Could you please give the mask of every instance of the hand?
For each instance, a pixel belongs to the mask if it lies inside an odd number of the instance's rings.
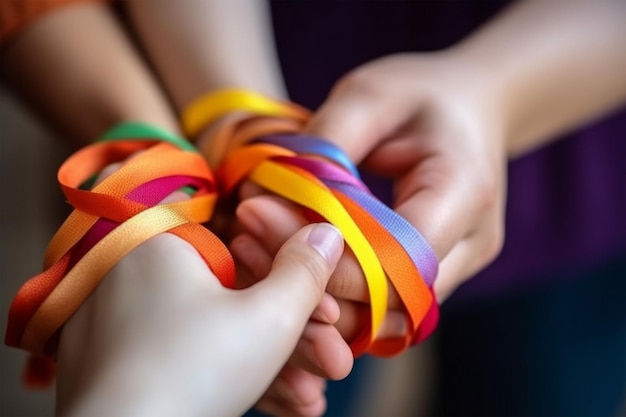
[[[459,285],[491,261],[500,250],[503,239],[506,155],[501,126],[502,120],[488,85],[472,72],[472,67],[450,53],[395,55],[375,61],[355,70],[340,81],[327,101],[314,116],[307,129],[308,133],[326,138],[344,149],[353,160],[364,168],[393,179],[394,209],[413,224],[431,244],[440,262],[440,268],[434,289],[441,302]],[[239,209],[239,218],[254,238],[272,254],[285,238],[301,224],[297,210],[277,212],[278,206],[267,209],[251,203]],[[337,298],[363,302],[368,300],[367,288],[355,262],[347,250],[328,286],[328,291]],[[391,292],[390,307],[398,307],[396,296]]]
[[[441,302],[465,280],[489,263],[499,252],[503,238],[506,157],[502,136],[499,115],[495,108],[492,93],[471,68],[450,54],[439,53],[427,55],[414,54],[392,56],[375,61],[355,70],[340,81],[327,101],[316,114],[307,129],[308,133],[324,137],[344,149],[352,159],[366,169],[394,179],[394,209],[417,227],[431,244],[440,262],[440,270],[435,286],[436,295]],[[238,215],[247,232],[236,239],[231,247],[235,256],[262,275],[266,267],[255,265],[242,248],[246,246],[263,247],[270,258],[283,241],[306,221],[297,210],[279,199],[257,195],[253,191],[238,209]],[[368,295],[365,281],[353,256],[347,249],[327,287],[341,307],[341,317],[336,326],[347,341],[356,334],[366,319]],[[402,321],[397,294],[391,290],[386,331],[389,335],[402,333]]]
[[[308,127],[308,132],[326,138],[346,151],[351,158],[366,169],[393,179],[393,208],[415,226],[431,244],[440,262],[440,271],[434,288],[439,300],[443,301],[463,282],[489,263],[498,253],[502,245],[507,156],[502,132],[504,123],[495,99],[497,93],[484,81],[486,77],[473,71],[471,64],[450,52],[433,54],[410,54],[389,56],[357,68],[338,83],[329,98],[316,114]],[[354,284],[340,286],[349,290],[343,294],[333,292],[333,283],[328,289],[336,296],[350,299],[352,285],[363,285],[361,277],[353,277]]]
[[[239,415],[255,402],[275,377],[293,350],[311,314],[327,316],[322,308],[314,311],[322,298],[324,287],[342,251],[342,240],[333,228],[326,225],[311,225],[295,234],[278,254],[266,279],[245,290],[236,291],[225,289],[207,267],[193,247],[175,236],[164,234],[147,241],[122,260],[107,276],[88,300],[68,322],[62,331],[59,349],[58,407],[62,415],[140,414],[145,415],[199,414]]]

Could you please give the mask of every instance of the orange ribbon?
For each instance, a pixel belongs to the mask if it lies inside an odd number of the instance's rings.
[[[201,126],[188,122],[202,114],[204,124],[215,122],[224,112],[234,109],[247,115],[223,122],[212,138],[214,143],[229,142],[230,148],[217,171],[218,181],[226,192],[231,192],[243,179],[248,179],[269,190],[316,213],[339,228],[362,268],[369,290],[371,313],[370,323],[350,345],[355,355],[366,352],[381,356],[390,356],[400,352],[417,339],[421,340],[431,332],[437,319],[437,305],[430,287],[436,273],[436,258],[424,240],[420,248],[427,261],[430,282],[426,283],[416,263],[405,251],[414,249],[402,244],[380,221],[349,196],[319,180],[315,171],[308,171],[293,164],[294,160],[314,160],[318,162],[328,156],[316,154],[315,146],[310,154],[301,154],[271,143],[249,143],[269,135],[301,132],[310,115],[297,106],[271,100],[249,92],[238,90],[225,90],[202,98],[191,104],[183,115],[183,123],[187,126]],[[388,279],[398,293],[407,313],[408,331],[403,338],[380,340],[376,337],[387,311]],[[355,169],[344,162],[344,169],[354,174]],[[303,137],[294,137],[292,143],[309,140]],[[428,322],[427,331],[419,327],[426,318]],[[187,128],[188,132],[199,132],[199,128]],[[337,149],[331,152],[335,155],[342,152]],[[413,228],[406,221],[404,228]],[[347,160],[343,155],[338,162]],[[413,236],[420,236],[415,230]],[[292,163],[284,161],[291,158]]]
[[[104,276],[119,260],[144,241],[162,232],[170,232],[191,243],[199,252],[207,264],[224,285],[233,287],[235,279],[234,265],[230,253],[218,238],[200,224],[210,220],[217,198],[217,190],[214,178],[202,156],[188,143],[165,132],[139,124],[124,124],[111,131],[104,142],[94,143],[71,156],[60,168],[58,178],[68,201],[75,209],[52,239],[46,252],[43,272],[27,281],[17,294],[10,308],[6,343],[37,353],[53,355],[56,348],[54,335],[71,315],[79,308]],[[110,164],[125,160],[122,167],[90,190],[81,190],[81,184]],[[188,200],[166,204],[158,203],[172,191],[171,187],[193,186],[194,192]],[[137,151],[143,151],[130,158]]]

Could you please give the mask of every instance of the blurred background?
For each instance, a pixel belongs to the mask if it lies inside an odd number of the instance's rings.
[[[28,278],[40,272],[42,259],[47,243],[62,220],[65,211],[62,195],[56,182],[56,170],[72,149],[56,137],[18,103],[3,87],[0,91],[0,196],[0,312],[0,329],[3,339],[6,328],[6,315],[13,297],[22,283]],[[21,383],[21,374],[26,356],[23,351],[7,347],[3,342],[0,346],[0,416],[43,416],[54,415],[53,389],[42,391],[26,390]]]

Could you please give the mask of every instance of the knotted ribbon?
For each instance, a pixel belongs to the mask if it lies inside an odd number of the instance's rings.
[[[52,239],[46,251],[43,272],[27,281],[18,292],[11,305],[5,343],[37,354],[54,355],[56,347],[55,335],[60,328],[87,298],[107,272],[122,258],[141,243],[162,232],[170,232],[189,242],[196,248],[210,268],[226,287],[234,287],[235,271],[231,255],[221,241],[200,223],[210,220],[217,198],[217,190],[214,177],[203,158],[190,143],[166,132],[144,125],[131,123],[118,126],[105,135],[103,139],[73,154],[59,169],[58,180],[67,200],[75,208]],[[90,190],[84,189],[84,184],[92,181],[95,175],[108,165],[124,160],[122,167]],[[185,187],[193,192],[188,200],[164,204],[159,203],[171,193]]]

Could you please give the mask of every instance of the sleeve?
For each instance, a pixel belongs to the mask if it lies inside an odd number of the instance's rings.
[[[101,2],[110,0],[13,0],[2,0],[0,3],[0,46],[3,46],[29,25],[45,14],[59,9],[65,6],[82,3],[93,2]]]

